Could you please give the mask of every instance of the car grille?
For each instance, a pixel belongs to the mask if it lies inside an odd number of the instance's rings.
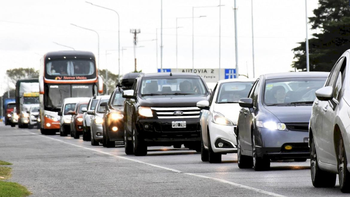
[[[180,119],[199,118],[200,116],[200,109],[197,107],[151,107],[152,111],[154,111],[157,116],[158,119]]]
[[[286,123],[286,124],[288,130],[297,131],[304,132],[308,132],[308,123]]]

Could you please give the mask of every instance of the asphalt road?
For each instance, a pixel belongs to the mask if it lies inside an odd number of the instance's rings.
[[[119,196],[123,197],[128,196],[157,196],[161,197],[168,196],[250,196],[328,196],[345,196],[340,191],[337,184],[335,188],[314,188],[311,183],[309,161],[303,162],[272,162],[270,171],[256,172],[250,169],[240,170],[237,165],[236,154],[223,155],[223,162],[218,164],[203,163],[200,158],[200,154],[186,148],[174,149],[170,147],[148,147],[148,156],[138,157],[125,155],[123,146],[116,146],[116,148],[105,148],[101,146],[91,146],[89,142],[84,142],[81,136],[79,140],[68,137],[61,137],[57,135],[41,135],[39,129],[27,129],[11,128],[0,123],[0,159],[12,163],[12,176],[9,181],[18,183],[25,186],[33,193],[32,197],[65,196]]]

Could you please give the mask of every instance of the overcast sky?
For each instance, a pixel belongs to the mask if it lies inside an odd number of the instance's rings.
[[[89,0],[89,2],[118,11],[120,19],[120,68],[121,74],[133,71],[134,64],[133,36],[129,29],[140,29],[138,36],[138,48],[136,49],[137,69],[146,72],[156,72],[157,67],[160,68],[161,18],[163,26],[163,43],[162,68],[176,68],[176,58],[178,62],[178,68],[192,68],[192,56],[194,60],[195,68],[219,68],[219,61],[221,68],[235,68],[234,0],[221,0],[221,37],[220,35],[219,0],[94,0]],[[118,15],[114,12],[91,5],[82,0],[0,0],[0,52],[1,66],[0,75],[1,79],[0,94],[7,90],[6,70],[21,67],[39,69],[40,60],[46,52],[62,50],[79,50],[92,51],[98,60],[100,69],[107,69],[118,75]],[[306,35],[305,12],[305,0],[253,0],[254,38],[254,53],[255,77],[265,73],[290,71],[293,60],[293,54],[291,49],[298,46],[298,42],[305,40]],[[252,29],[252,13],[251,0],[236,0],[237,8],[238,69],[241,74],[253,76]],[[307,0],[307,8],[308,17],[312,16],[312,11],[318,7],[318,0]],[[206,16],[194,19],[194,48],[192,48],[192,7],[195,7],[194,12],[195,17]],[[73,26],[72,24],[94,30],[98,33]],[[219,38],[221,38],[221,58],[219,58]],[[161,17],[161,1],[163,5],[163,17]],[[176,34],[176,19],[179,25]],[[309,38],[313,32],[309,29]],[[179,51],[176,56],[176,45]]]

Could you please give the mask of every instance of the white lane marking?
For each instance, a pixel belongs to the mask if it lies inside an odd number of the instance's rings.
[[[210,177],[197,174],[191,173],[182,172],[182,171],[153,164],[134,159],[116,155],[99,150],[93,149],[94,148],[89,148],[79,145],[74,144],[58,139],[53,138],[39,134],[35,133],[33,133],[29,131],[30,133],[38,135],[53,140],[63,143],[73,146],[96,152],[118,158],[146,165],[154,167],[177,173],[182,173],[189,176],[192,176],[200,178],[207,179],[227,184],[237,187],[257,192],[258,193],[265,194],[270,196],[279,197],[286,197],[283,195],[281,195],[263,190],[248,186],[217,178]]]

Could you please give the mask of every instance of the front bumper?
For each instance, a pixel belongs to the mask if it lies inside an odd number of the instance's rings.
[[[106,127],[106,131],[108,136],[111,141],[117,141],[124,140],[124,122],[122,120],[118,121],[108,120],[107,123]]]
[[[218,153],[233,153],[237,152],[237,147],[236,135],[234,132],[236,126],[225,126],[213,123],[212,122],[209,126],[210,139],[211,145],[213,152]]]
[[[302,158],[306,159],[310,158],[310,150],[308,146],[308,131],[296,131],[292,130],[280,131],[279,130],[273,131],[263,128],[260,128],[260,138],[256,138],[256,144],[257,144],[256,148],[258,156],[262,156],[265,155],[272,159],[293,159]]]
[[[98,124],[93,126],[94,129],[92,129],[92,135],[93,135],[95,140],[99,142],[102,142],[103,138],[103,128],[102,124]]]
[[[201,130],[200,128],[199,119],[184,119],[182,120],[176,119],[176,121],[186,121],[186,128],[173,128],[173,121],[175,120],[169,119],[140,119],[136,122],[136,126],[142,138],[150,145],[172,145],[173,143],[200,142],[200,134]]]

